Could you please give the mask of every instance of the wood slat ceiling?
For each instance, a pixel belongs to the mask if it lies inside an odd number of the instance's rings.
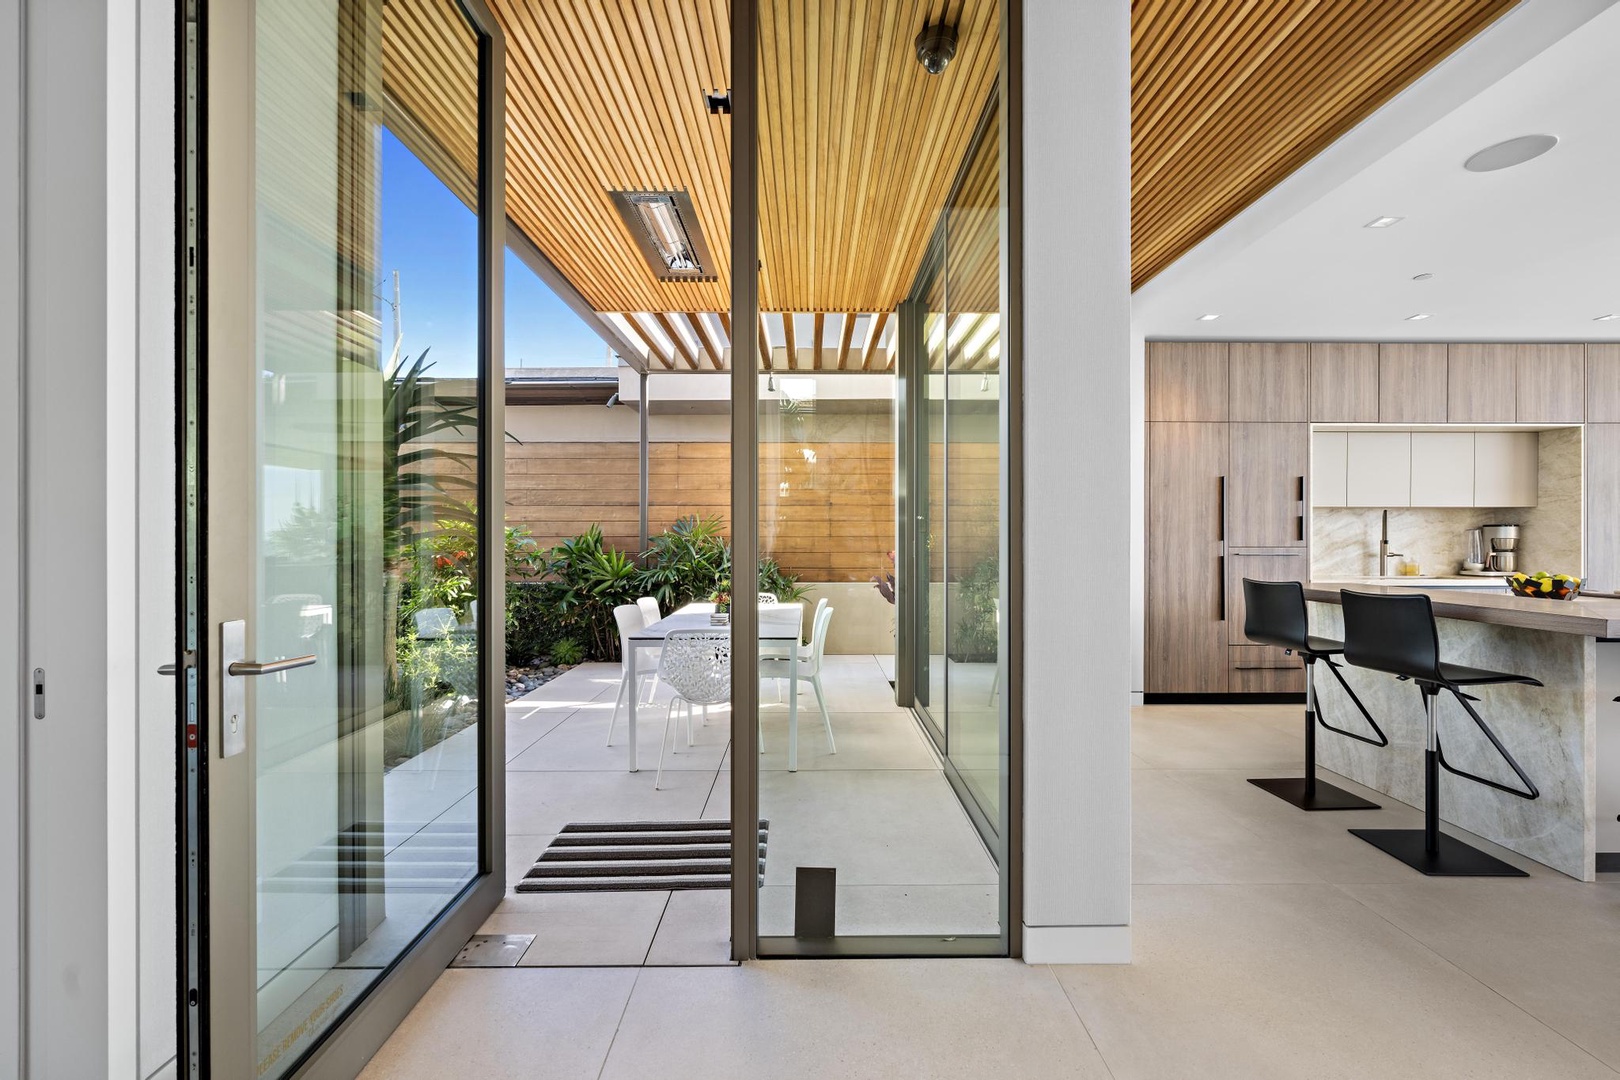
[[[1518,0],[1132,0],[1132,227],[1133,287],[1139,287],[1508,10]]]
[[[510,216],[599,312],[715,312],[729,309],[730,118],[708,114],[702,93],[729,86],[729,2],[718,0],[490,0],[507,37],[507,205]],[[906,292],[995,77],[999,54],[999,10],[996,0],[894,0],[884,3],[806,3],[801,0],[764,0],[760,20],[760,147],[761,309],[769,311],[863,312],[890,309]],[[391,41],[385,49],[385,82],[395,116],[414,118],[456,163],[471,163],[471,113],[458,72],[449,98],[435,89],[450,32],[443,0],[390,0]],[[654,277],[608,197],[615,188],[689,191],[718,281],[666,283]],[[928,17],[938,20],[942,11],[960,26],[959,53],[941,76],[929,76],[915,60],[911,40]]]

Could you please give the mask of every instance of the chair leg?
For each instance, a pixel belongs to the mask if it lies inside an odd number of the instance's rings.
[[[1425,820],[1422,829],[1351,829],[1352,834],[1428,876],[1509,877],[1527,877],[1526,873],[1511,865],[1440,831],[1439,788],[1440,757],[1436,718],[1437,687],[1422,686],[1426,726],[1425,765]]]
[[[830,721],[830,716],[825,701],[819,674],[819,672],[810,679],[824,723],[825,728],[829,743],[830,753],[835,754],[837,753],[833,731]]]
[[[1316,727],[1318,723],[1314,678],[1316,661],[1313,656],[1305,658],[1306,692],[1305,725],[1305,756],[1303,777],[1249,779],[1250,783],[1303,810],[1311,811],[1380,809],[1379,805],[1316,777]]]
[[[680,701],[679,697],[672,699],[666,711],[666,719],[661,739],[659,763],[655,779],[655,790],[659,790],[661,786],[661,779],[664,763],[665,752],[671,741],[671,721],[676,704]]]
[[[614,729],[621,709],[626,703],[629,684],[627,679],[621,676],[621,686],[615,701],[615,709],[611,718],[607,736],[606,745],[611,747]]]
[[[686,730],[688,745],[689,749],[694,745],[693,734],[693,725],[692,721],[693,713],[693,708],[689,703],[684,710],[686,722]]]

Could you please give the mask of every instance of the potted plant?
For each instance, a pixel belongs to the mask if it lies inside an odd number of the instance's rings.
[[[717,625],[723,625],[729,621],[730,600],[730,583],[728,579],[719,583],[717,587],[710,595],[710,600],[716,607],[711,621]]]

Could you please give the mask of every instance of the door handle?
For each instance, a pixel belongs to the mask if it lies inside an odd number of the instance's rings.
[[[317,654],[307,655],[260,662],[243,660],[230,663],[226,669],[229,675],[239,677],[268,675],[313,665],[317,662]]]
[[[1297,478],[1297,493],[1298,515],[1296,519],[1297,525],[1297,531],[1296,540],[1303,542],[1305,538],[1304,523],[1306,508],[1306,477],[1302,475]]]

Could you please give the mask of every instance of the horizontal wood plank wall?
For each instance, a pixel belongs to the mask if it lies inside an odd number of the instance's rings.
[[[888,568],[887,553],[894,548],[893,446],[886,442],[821,442],[814,445],[815,462],[807,461],[797,444],[771,447],[761,461],[761,550],[806,582],[864,582]],[[627,442],[509,442],[506,455],[506,524],[529,529],[543,547],[579,533],[593,523],[601,524],[607,543],[626,552],[637,549],[639,523],[637,446]],[[655,534],[681,517],[693,514],[729,516],[729,445],[722,442],[656,442],[649,445],[649,528]],[[996,551],[999,522],[998,447],[993,443],[958,443],[951,446],[952,577],[957,577]],[[945,498],[934,499],[931,529],[943,536]],[[945,449],[936,444],[932,453],[939,459]]]

